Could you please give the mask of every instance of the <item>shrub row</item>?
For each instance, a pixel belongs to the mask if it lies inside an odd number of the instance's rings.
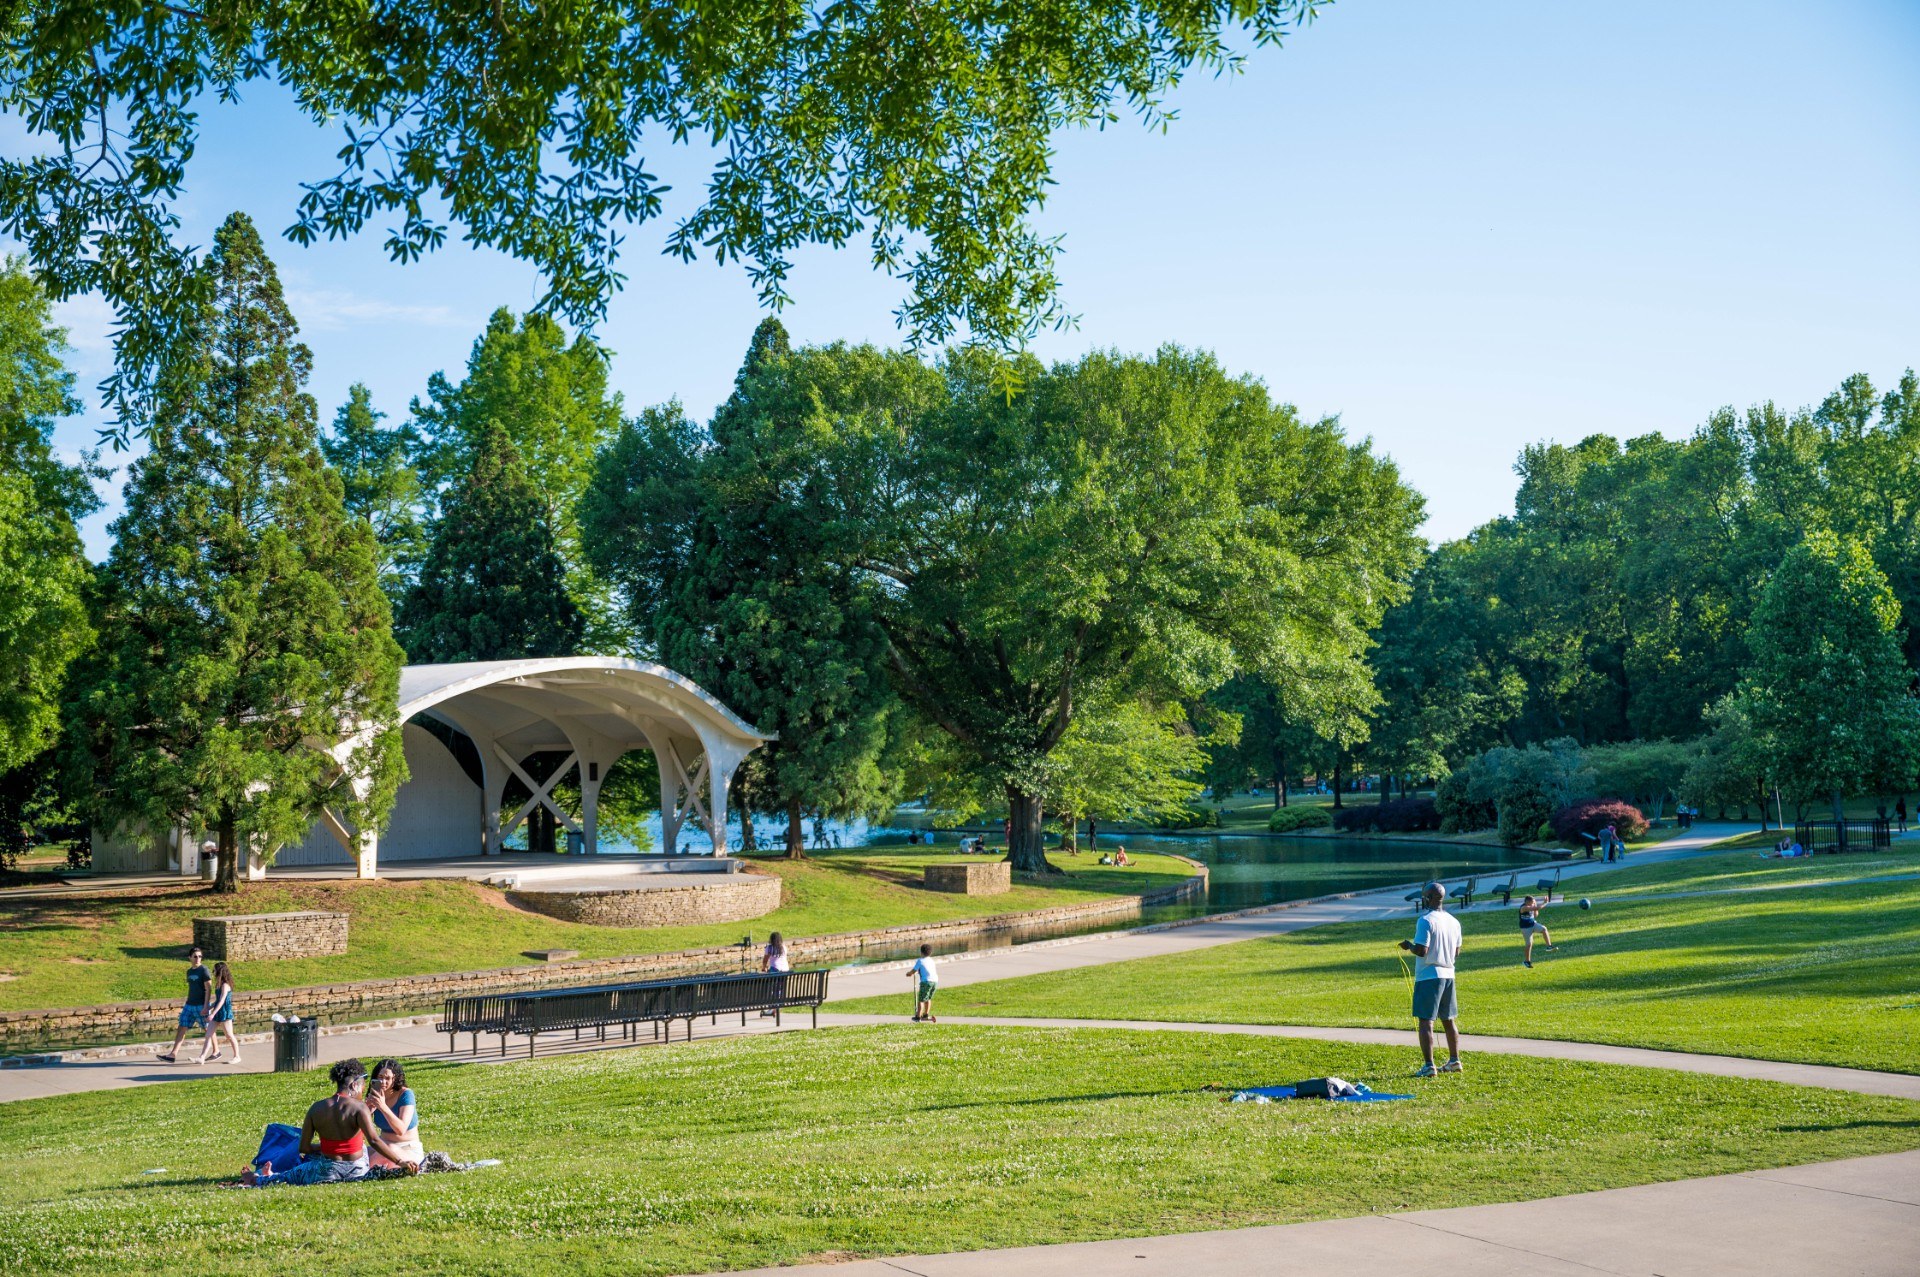
[[[1333,825],[1342,831],[1355,832],[1397,833],[1435,831],[1441,828],[1440,812],[1434,798],[1427,796],[1411,796],[1382,803],[1366,803],[1343,809],[1333,817]]]
[[[1268,823],[1269,833],[1289,833],[1304,829],[1325,827],[1335,822],[1324,807],[1317,806],[1291,806],[1279,808],[1271,813]]]

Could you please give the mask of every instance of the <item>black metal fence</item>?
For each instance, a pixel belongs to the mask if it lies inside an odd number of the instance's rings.
[[[1794,839],[1809,853],[1835,853],[1851,851],[1874,851],[1890,849],[1891,837],[1890,821],[1883,818],[1796,822]]]

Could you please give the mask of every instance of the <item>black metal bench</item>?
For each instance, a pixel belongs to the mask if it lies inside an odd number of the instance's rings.
[[[739,1014],[743,1025],[750,1013],[773,1012],[777,1023],[785,1009],[810,1009],[816,1028],[818,1009],[826,997],[828,971],[824,968],[781,973],[704,976],[626,984],[448,997],[438,1032],[448,1034],[450,1052],[457,1047],[456,1034],[472,1034],[472,1051],[477,1053],[480,1033],[500,1034],[502,1056],[511,1035],[526,1034],[531,1058],[539,1033],[572,1030],[576,1039],[587,1030],[604,1040],[608,1029],[620,1029],[623,1038],[636,1038],[640,1025],[651,1024],[655,1038],[670,1037],[673,1022],[686,1020],[688,1041],[696,1018]]]

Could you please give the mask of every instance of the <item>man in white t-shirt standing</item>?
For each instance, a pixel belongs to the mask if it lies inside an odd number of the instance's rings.
[[[1418,1023],[1418,1037],[1425,1063],[1414,1075],[1428,1078],[1438,1073],[1462,1072],[1456,1018],[1455,965],[1462,941],[1459,921],[1443,909],[1447,889],[1438,882],[1429,882],[1422,893],[1423,910],[1411,940],[1400,941],[1400,948],[1416,955],[1417,965],[1413,987],[1412,1012]],[[1435,1070],[1432,1026],[1435,1019],[1442,1021],[1450,1052],[1447,1062]]]

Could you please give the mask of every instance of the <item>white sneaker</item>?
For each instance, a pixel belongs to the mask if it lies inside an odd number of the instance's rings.
[[[1461,1060],[1457,1058],[1453,1058],[1439,1068],[1437,1072],[1444,1073],[1463,1073],[1463,1066]]]
[[[1437,1071],[1434,1065],[1429,1063],[1422,1066],[1412,1074],[1413,1077],[1420,1078],[1430,1078],[1436,1076]]]

